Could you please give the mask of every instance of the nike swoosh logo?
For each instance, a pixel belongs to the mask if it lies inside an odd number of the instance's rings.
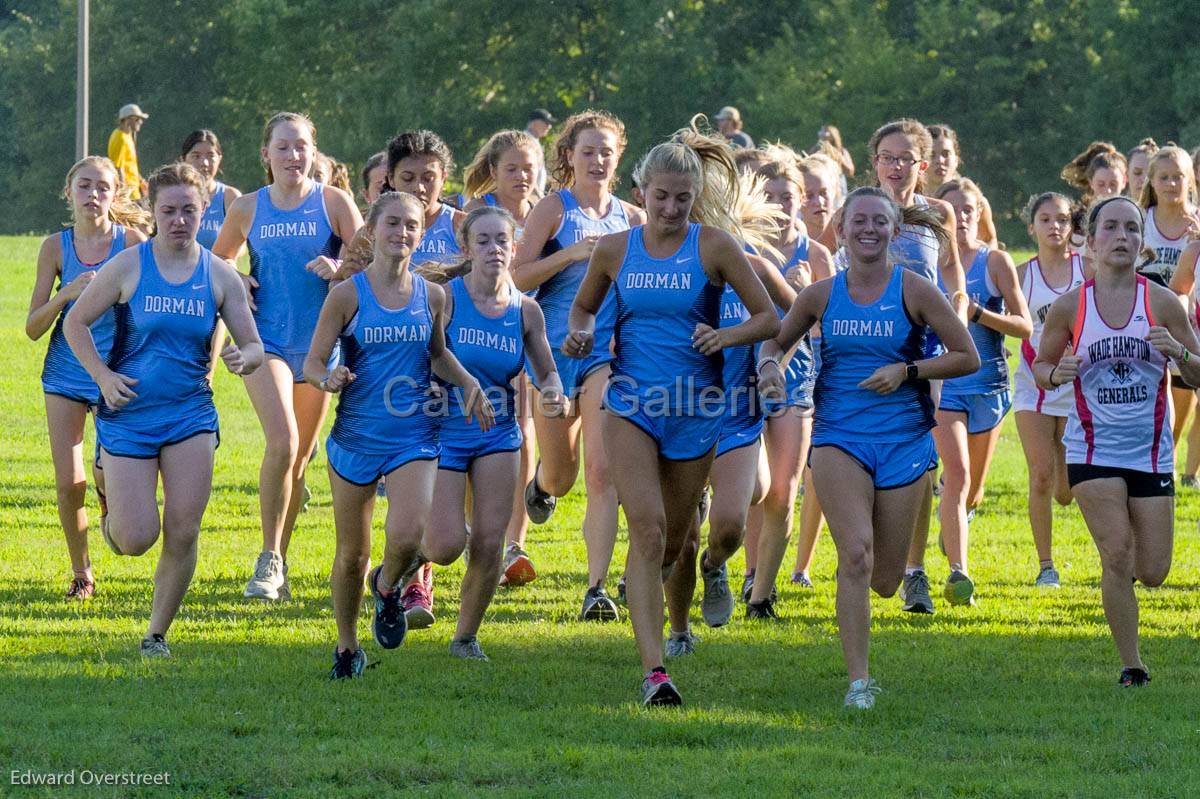
[[[689,262],[690,259],[687,257],[680,257],[675,260],[675,263],[679,264],[683,264]]]
[[[1160,483],[1160,487],[1167,488],[1171,483],[1170,479],[1165,481],[1161,481]]]
[[[911,468],[919,468],[921,464],[919,463],[921,462],[916,462],[912,463]]]
[[[201,290],[207,287],[207,284],[200,284],[198,285],[192,285],[191,288],[193,290]]]
[[[504,326],[507,327],[513,326],[517,323],[516,322],[512,320],[504,322]]]
[[[893,304],[888,304],[884,305],[880,305],[879,308],[882,311],[886,311],[894,309],[896,306]]]
[[[315,213],[318,209],[314,208],[304,209],[303,213],[307,215],[308,214]]]

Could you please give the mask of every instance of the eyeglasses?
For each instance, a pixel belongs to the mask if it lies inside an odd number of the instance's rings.
[[[887,154],[880,154],[875,157],[877,163],[887,167],[899,166],[905,169],[909,168],[920,160],[908,155],[894,156]]]

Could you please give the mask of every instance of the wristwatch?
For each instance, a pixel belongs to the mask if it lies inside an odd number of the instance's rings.
[[[906,373],[906,380],[914,380],[918,379],[918,366],[912,361],[905,361]]]

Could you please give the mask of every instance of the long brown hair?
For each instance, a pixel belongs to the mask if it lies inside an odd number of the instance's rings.
[[[928,128],[916,119],[908,118],[902,118],[888,123],[877,129],[869,139],[868,146],[870,157],[874,161],[881,141],[888,136],[897,133],[905,135],[916,144],[919,159],[926,162],[930,160],[932,152],[932,136]],[[916,191],[919,194],[924,192],[926,186],[924,172],[918,172]],[[871,174],[871,185],[875,187],[879,185],[877,172],[872,167]]]
[[[622,121],[613,114],[602,110],[589,109],[572,115],[563,123],[562,130],[555,144],[555,155],[551,175],[558,188],[569,188],[575,183],[575,177],[571,160],[571,155],[582,132],[591,129],[611,130],[616,136],[618,155],[624,152],[627,144],[625,127]],[[616,186],[618,178],[614,175],[610,189]]]

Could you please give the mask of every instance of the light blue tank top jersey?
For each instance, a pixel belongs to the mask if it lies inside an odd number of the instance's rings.
[[[450,205],[443,203],[435,222],[425,230],[417,247],[413,252],[410,259],[410,267],[432,260],[445,261],[458,256],[461,252],[454,230],[453,221],[455,209]]]
[[[609,213],[602,219],[594,219],[582,210],[570,189],[562,189],[557,192],[563,206],[562,222],[554,237],[543,247],[542,258],[569,247],[585,238],[623,231],[629,229],[628,219],[623,205],[617,197],[611,196]],[[586,273],[588,260],[581,260],[570,264],[540,285],[537,290],[536,298],[544,313],[548,339],[552,350],[559,349],[568,332],[568,315],[578,290]],[[616,309],[614,292],[610,291],[597,314],[594,332],[594,351],[605,351],[609,347],[616,321]]]
[[[73,300],[63,308],[51,333],[42,371],[43,388],[48,393],[60,394],[69,398],[94,400],[99,397],[99,390],[70,348],[63,333],[63,321],[73,305]],[[98,270],[125,248],[125,227],[114,223],[112,233],[112,241],[108,254],[97,264],[85,264],[80,261],[74,246],[74,227],[65,229],[60,234],[61,260],[61,273],[57,290],[60,291],[86,271]],[[95,321],[90,328],[98,353],[102,359],[107,359],[112,346],[115,321],[114,311],[110,309]]]
[[[968,328],[979,354],[981,365],[978,371],[972,374],[944,381],[942,393],[957,395],[999,394],[1009,389],[1009,375],[1004,350],[1004,334],[978,323],[969,323]],[[972,301],[995,313],[1005,313],[1005,302],[990,278],[987,265],[990,248],[981,244],[966,274],[966,291]]]
[[[510,382],[521,372],[525,359],[523,323],[521,305],[523,295],[510,289],[510,301],[502,317],[489,318],[478,310],[471,298],[463,277],[451,281],[448,287],[453,297],[452,316],[446,330],[447,345],[467,371],[477,379],[496,410],[496,426],[511,422],[515,409],[515,392]],[[460,400],[462,390],[455,386],[447,386],[450,416],[459,418],[463,416]]]
[[[665,398],[668,411],[699,415],[701,409],[694,401],[706,387],[722,388],[722,355],[705,356],[692,346],[692,333],[699,322],[719,328],[723,288],[711,283],[703,269],[699,249],[700,223],[690,223],[683,243],[677,251],[664,259],[653,258],[645,251],[642,225],[630,230],[626,253],[614,282],[617,317],[614,335],[615,357],[609,389],[625,397]]]
[[[724,349],[722,353],[723,362],[722,379],[726,394],[728,416],[736,418],[757,417],[760,413],[756,385],[756,367],[757,345],[741,345]],[[750,315],[739,296],[730,283],[726,285],[721,295],[720,328],[729,328],[748,320]]]
[[[211,342],[218,316],[211,275],[212,253],[203,247],[192,277],[177,284],[168,282],[159,271],[150,240],[138,245],[140,275],[137,287],[129,301],[115,305],[116,328],[108,365],[113,371],[139,381],[133,389],[138,395],[122,408],[111,410],[102,402],[97,412],[100,419],[130,426],[152,428],[182,417],[205,413],[215,415],[210,384],[207,379]]]
[[[482,198],[486,205],[493,207],[499,205],[496,196],[492,193],[489,192],[483,195]]]
[[[847,272],[834,275],[827,306],[821,318],[821,369],[816,380],[813,431],[814,443],[859,442],[893,443],[911,441],[934,427],[933,408],[927,380],[907,381],[891,394],[883,395],[857,386],[882,365],[922,359],[925,346],[926,328],[913,323],[904,306],[903,289],[903,267],[895,266],[887,287],[878,300],[870,305],[859,305],[851,299],[847,286]]]
[[[336,258],[343,242],[334,232],[328,217],[320,184],[314,184],[313,190],[296,209],[288,211],[278,210],[271,201],[268,187],[260,188],[256,194],[256,208],[247,239],[251,265],[251,275],[259,284],[252,294],[256,307],[254,318],[266,352],[299,357],[307,353],[320,311],[329,290],[328,283],[304,267],[319,255]]]
[[[806,402],[811,391],[811,385],[814,378],[814,368],[811,338],[806,334],[800,341],[787,365],[786,371],[788,400],[785,404],[795,404],[802,393]],[[798,238],[793,255],[779,270],[784,275],[800,262],[809,260],[810,239],[806,234]],[[777,309],[778,315],[781,321],[790,309]]]
[[[414,274],[410,299],[402,308],[391,310],[379,304],[364,271],[351,277],[357,294],[358,310],[340,335],[343,363],[356,377],[340,394],[331,436],[342,447],[358,454],[387,456],[425,433],[431,445],[436,443],[436,417],[425,412],[431,377],[429,346],[432,328],[427,285],[424,279]]]
[[[928,279],[936,284],[938,280],[939,243],[935,234],[926,227],[920,225],[902,224],[899,233],[892,241],[889,248],[889,260]],[[923,195],[913,195],[913,205],[923,207],[929,204]]]
[[[209,203],[201,220],[200,228],[197,233],[196,239],[203,247],[211,249],[215,242],[219,231],[225,219],[225,184],[219,181],[215,181],[215,190],[209,199]]]

